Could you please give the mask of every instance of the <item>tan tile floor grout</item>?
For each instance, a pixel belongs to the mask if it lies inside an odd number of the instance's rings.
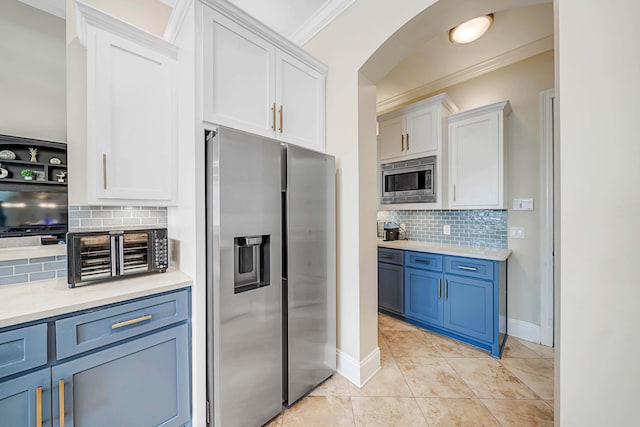
[[[382,368],[364,387],[358,388],[337,373],[306,397],[270,422],[268,427],[363,426],[473,426],[532,427],[553,425],[553,349],[510,337],[501,360],[492,358],[486,353],[453,340],[429,332],[385,315],[378,315],[379,341]]]

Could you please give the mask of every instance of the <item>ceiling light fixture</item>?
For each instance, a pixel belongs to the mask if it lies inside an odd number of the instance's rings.
[[[486,33],[490,29],[493,24],[493,14],[489,14],[484,16],[478,17],[465,22],[453,28],[449,32],[449,38],[452,43],[457,44],[465,44],[470,43],[478,39]]]

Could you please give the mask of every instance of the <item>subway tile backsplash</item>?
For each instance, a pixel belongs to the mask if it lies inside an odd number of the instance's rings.
[[[69,205],[69,231],[77,231],[78,229],[126,226],[167,226],[167,207],[117,206],[70,205]]]
[[[507,230],[507,210],[502,210],[393,210],[389,211],[378,211],[377,216],[378,222],[394,222],[398,224],[406,224],[406,237],[410,240],[424,241],[441,243],[504,249],[508,247]],[[447,224],[451,226],[451,235],[443,235],[443,227]],[[382,237],[379,233],[378,237]]]
[[[67,278],[67,268],[66,255],[60,255],[58,256],[40,257],[3,261],[0,264],[0,285],[11,284],[57,278]]]

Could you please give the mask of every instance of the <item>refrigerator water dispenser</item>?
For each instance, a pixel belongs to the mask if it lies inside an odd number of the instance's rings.
[[[270,285],[269,269],[270,255],[269,235],[245,236],[234,238],[234,293],[237,294]]]

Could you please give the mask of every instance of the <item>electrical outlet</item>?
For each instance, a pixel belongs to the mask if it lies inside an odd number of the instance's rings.
[[[446,235],[450,235],[451,233],[451,226],[449,225],[444,225],[443,230],[443,234]]]
[[[525,228],[523,227],[511,227],[510,226],[509,231],[510,238],[515,239],[524,239],[525,237]]]

